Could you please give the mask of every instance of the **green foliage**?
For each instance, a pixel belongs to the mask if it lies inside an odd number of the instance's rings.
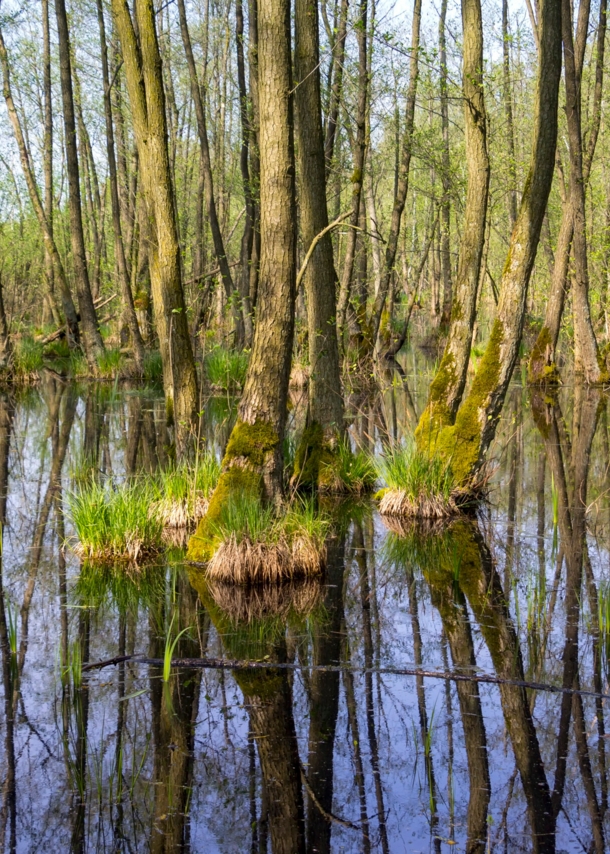
[[[374,487],[377,475],[375,466],[369,455],[362,451],[353,452],[348,439],[339,439],[332,445],[325,440],[322,426],[314,421],[304,431],[295,455],[293,482],[294,486],[318,489],[323,492],[353,494],[359,495],[371,491]]]
[[[439,496],[449,499],[454,485],[453,477],[450,465],[440,457],[431,456],[420,450],[413,441],[404,446],[397,446],[388,452],[379,462],[379,474],[390,489],[403,491],[410,498],[416,500],[423,496]]]
[[[375,464],[370,455],[363,450],[352,451],[348,441],[340,441],[335,451],[333,462],[329,465],[323,461],[320,468],[320,485],[323,489],[328,481],[327,474],[331,476],[335,485],[340,487],[334,491],[359,495],[373,490],[377,479],[377,472]]]
[[[149,512],[154,495],[148,483],[123,483],[114,487],[109,481],[103,485],[92,479],[67,495],[69,511],[79,542],[75,550],[81,557],[103,561],[129,560],[135,562],[153,556],[162,550],[162,524],[157,517]]]
[[[85,377],[89,376],[89,369],[86,358],[83,352],[79,347],[70,351],[69,358],[69,371],[72,376],[77,378],[80,377]]]
[[[204,362],[205,373],[210,384],[218,388],[228,390],[234,390],[244,386],[248,365],[249,353],[245,351],[237,352],[216,345],[205,357]]]
[[[164,469],[157,471],[153,483],[158,497],[179,501],[187,499],[195,494],[200,494],[207,498],[216,486],[220,475],[220,464],[214,454],[207,452],[198,457],[195,463],[183,461]]]
[[[41,343],[36,341],[30,336],[24,336],[15,342],[15,344],[12,356],[13,362],[13,370],[16,377],[23,379],[30,378],[44,367],[43,355],[43,347]]]
[[[119,348],[107,349],[100,355],[98,361],[98,371],[101,378],[108,379],[113,379],[117,378],[121,371],[124,362],[124,358]]]

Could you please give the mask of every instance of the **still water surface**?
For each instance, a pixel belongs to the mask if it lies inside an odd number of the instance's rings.
[[[186,565],[178,542],[162,564],[129,575],[81,565],[68,547],[73,533],[62,502],[84,464],[119,480],[165,464],[168,443],[159,393],[133,388],[70,386],[49,375],[33,390],[0,398],[0,474],[3,547],[0,601],[3,700],[0,715],[0,841],[2,850],[105,852],[287,852],[604,851],[608,834],[607,709],[610,620],[608,401],[598,392],[564,388],[554,404],[513,385],[492,454],[496,465],[488,505],[476,517],[434,530],[394,525],[389,531],[370,503],[337,507],[325,581],[252,592],[207,586],[201,574]],[[420,356],[410,355],[403,374],[387,372],[380,392],[352,395],[352,438],[371,449],[410,434],[424,402],[428,369]],[[183,630],[173,657],[263,662],[266,668],[175,668],[166,683],[160,665],[128,660],[90,670],[86,665],[129,655],[163,660],[167,638]],[[235,407],[226,399],[209,399],[202,428],[207,441],[220,454],[230,432]],[[525,687],[523,683],[574,688],[587,693],[561,693]],[[459,681],[441,676],[480,676]]]

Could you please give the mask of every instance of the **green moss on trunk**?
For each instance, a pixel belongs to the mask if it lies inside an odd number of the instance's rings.
[[[263,470],[276,450],[280,439],[271,424],[257,420],[253,425],[238,420],[231,434],[222,464],[222,472],[213,494],[206,514],[200,521],[196,531],[189,541],[187,555],[189,560],[199,563],[209,562],[219,544],[216,525],[224,508],[233,496],[248,497],[258,501],[263,497]]]

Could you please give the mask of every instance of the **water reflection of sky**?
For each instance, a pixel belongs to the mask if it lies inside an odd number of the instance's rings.
[[[123,652],[162,658],[164,633],[176,613],[175,628],[196,623],[191,639],[177,647],[181,654],[227,657],[234,641],[219,634],[217,615],[202,608],[182,566],[156,568],[157,592],[120,612],[109,593],[100,607],[87,608],[77,593],[78,561],[66,550],[67,601],[61,607],[60,506],[52,500],[38,562],[34,547],[48,492],[51,468],[64,441],[61,487],[69,489],[74,467],[87,451],[102,472],[123,478],[130,439],[139,428],[137,467],[163,456],[162,403],[152,394],[113,395],[105,389],[68,389],[47,379],[15,403],[11,430],[3,570],[5,620],[17,625],[18,680],[10,679],[5,665],[0,764],[4,782],[0,834],[7,849],[15,839],[16,850],[169,851],[186,839],[193,851],[229,852],[271,849],[272,828],[265,821],[265,779],[253,738],[252,704],[229,670],[180,671],[164,693],[159,668],[131,663],[91,672],[79,690],[72,675],[61,677],[60,656],[67,648],[69,660],[103,661]],[[340,657],[353,668],[353,704],[350,708],[349,675],[337,676],[338,712],[331,723],[332,801],[325,817],[302,788],[307,825],[330,826],[330,851],[425,851],[465,850],[470,793],[480,782],[471,778],[456,683],[426,677],[419,695],[415,677],[376,672],[367,678],[361,670],[418,666],[434,672],[452,668],[452,657],[428,580],[435,567],[390,560],[385,551],[388,531],[376,514],[366,513],[345,534],[345,567],[337,569],[340,585],[327,601],[339,606]],[[513,386],[493,453],[497,463],[489,508],[477,525],[508,600],[527,678],[561,685],[565,636],[565,571],[552,594],[558,558],[554,550],[553,492],[543,439],[533,420],[526,390]],[[531,822],[497,685],[478,686],[485,732],[491,789],[483,839],[473,850],[534,851]],[[425,395],[427,362],[415,351],[405,360],[406,382],[395,374],[381,396],[357,399],[353,435],[379,444],[384,430],[399,437],[409,431]],[[608,450],[605,400],[590,455],[588,541],[592,578],[602,592],[608,575],[606,482]],[[587,798],[571,725],[565,787],[557,823],[556,851],[588,850],[592,840],[591,799]],[[310,744],[312,720],[323,718],[329,689],[316,699],[310,670],[281,675],[289,687],[300,760],[306,778],[318,748]],[[528,697],[549,788],[553,788],[561,695],[533,691]],[[271,651],[283,648],[290,661],[310,663],[324,638],[319,617],[292,619]],[[582,589],[579,655],[581,688],[593,690],[593,624],[586,586]],[[595,701],[586,697],[583,707],[594,789],[598,804],[604,801]],[[477,673],[493,674],[496,668],[471,604],[466,603]],[[220,452],[230,430],[230,407],[211,405],[204,431]],[[575,443],[578,432],[572,390],[564,389],[560,399],[568,439]],[[536,656],[554,594],[555,602],[543,659]],[[268,741],[281,759],[283,747],[270,733]],[[14,724],[5,691],[12,686]],[[421,644],[415,643],[414,618],[419,626]],[[74,417],[68,440],[61,430]],[[148,418],[154,430],[141,429]]]

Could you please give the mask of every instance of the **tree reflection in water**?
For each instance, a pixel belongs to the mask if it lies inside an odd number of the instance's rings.
[[[172,548],[163,564],[136,571],[79,564],[69,549],[72,527],[61,500],[79,476],[136,478],[166,461],[162,400],[140,393],[118,398],[102,387],[78,390],[49,377],[39,389],[17,400],[0,396],[0,518],[3,534],[0,610],[3,701],[0,822],[1,850],[291,852],[395,852],[461,850],[469,852],[605,850],[608,813],[606,700],[609,638],[607,565],[610,520],[607,400],[600,392],[577,389],[556,399],[534,397],[524,409],[524,392],[515,387],[497,449],[500,464],[488,513],[434,529],[399,525],[388,531],[370,505],[330,510],[337,519],[324,580],[285,587],[248,589],[206,584],[203,574],[184,567],[181,547]],[[353,428],[363,440],[388,432],[399,439],[420,401],[404,377],[370,405],[362,398]],[[161,661],[167,644],[183,630],[173,656],[263,663],[265,668],[231,667],[227,670],[175,667],[165,683],[160,664],[129,661],[133,654]],[[230,428],[231,406],[208,404],[202,435],[220,452]],[[403,668],[462,675],[489,674],[507,681],[494,685],[394,673]],[[536,691],[522,681],[595,692],[597,696]],[[116,666],[86,670],[85,664],[119,656]]]

